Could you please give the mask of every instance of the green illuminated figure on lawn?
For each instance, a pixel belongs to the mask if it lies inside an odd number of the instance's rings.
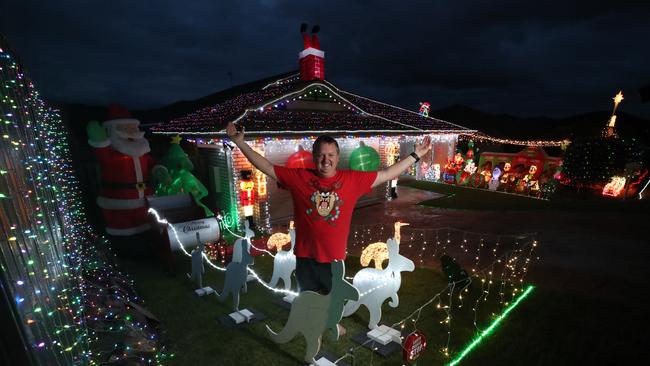
[[[154,175],[158,183],[155,190],[156,196],[174,195],[184,193],[190,193],[194,199],[197,205],[203,208],[206,216],[214,216],[213,212],[201,202],[202,198],[208,195],[208,189],[190,172],[195,168],[188,156],[180,146],[181,139],[178,135],[172,138],[171,146],[167,154],[164,158],[164,167],[154,170]]]

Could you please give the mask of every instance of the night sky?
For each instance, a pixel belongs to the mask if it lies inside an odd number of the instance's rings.
[[[562,117],[597,110],[611,110],[613,97],[620,88],[626,96],[620,110],[650,119],[650,103],[641,104],[637,89],[650,83],[650,1],[416,1],[257,1],[143,1],[139,0],[85,1],[0,1],[0,32],[6,37],[45,97],[54,102],[76,102],[100,105],[119,102],[132,109],[155,108],[180,100],[190,100],[231,87],[229,71],[234,85],[256,80],[297,69],[302,42],[299,32],[300,23],[319,24],[322,49],[326,52],[326,78],[342,89],[415,110],[419,101],[430,101],[433,110],[460,103],[488,112],[530,116]]]

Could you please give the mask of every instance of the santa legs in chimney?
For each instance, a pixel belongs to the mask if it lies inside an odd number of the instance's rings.
[[[308,27],[306,23],[302,23],[301,26],[300,31],[302,35],[303,39],[303,46],[305,50],[309,48],[313,48],[319,50],[320,50],[320,44],[317,35],[321,27],[318,25],[313,26],[311,31],[312,35],[310,36],[306,33]]]
[[[307,24],[303,23],[300,29],[303,39],[303,45],[304,49],[299,53],[300,75],[301,80],[324,80],[324,53],[320,48],[320,43],[317,34],[321,28],[317,25],[312,28],[311,35],[307,34]]]

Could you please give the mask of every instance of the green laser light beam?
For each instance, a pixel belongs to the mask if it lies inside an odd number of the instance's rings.
[[[492,324],[486,329],[478,335],[478,337],[471,342],[457,357],[448,364],[448,366],[452,366],[456,365],[468,354],[486,337],[491,334],[500,322],[525,298],[532,292],[534,286],[530,285],[517,299],[517,300],[508,307],[506,309],[500,316],[496,318]]]

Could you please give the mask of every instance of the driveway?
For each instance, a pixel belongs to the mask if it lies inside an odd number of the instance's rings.
[[[642,214],[602,212],[518,211],[478,211],[441,209],[419,206],[418,202],[434,198],[444,199],[442,195],[399,185],[397,199],[357,209],[353,215],[352,225],[369,225],[381,222],[391,227],[396,218],[410,223],[410,228],[432,228],[447,227],[492,235],[515,234],[537,232],[539,245],[537,252],[540,259],[534,265],[528,275],[529,281],[540,286],[590,296],[624,299],[629,303],[645,303],[649,297],[640,288],[645,286],[647,262],[650,255],[650,245],[648,237],[650,213]],[[433,259],[427,264],[438,268],[437,260]]]

